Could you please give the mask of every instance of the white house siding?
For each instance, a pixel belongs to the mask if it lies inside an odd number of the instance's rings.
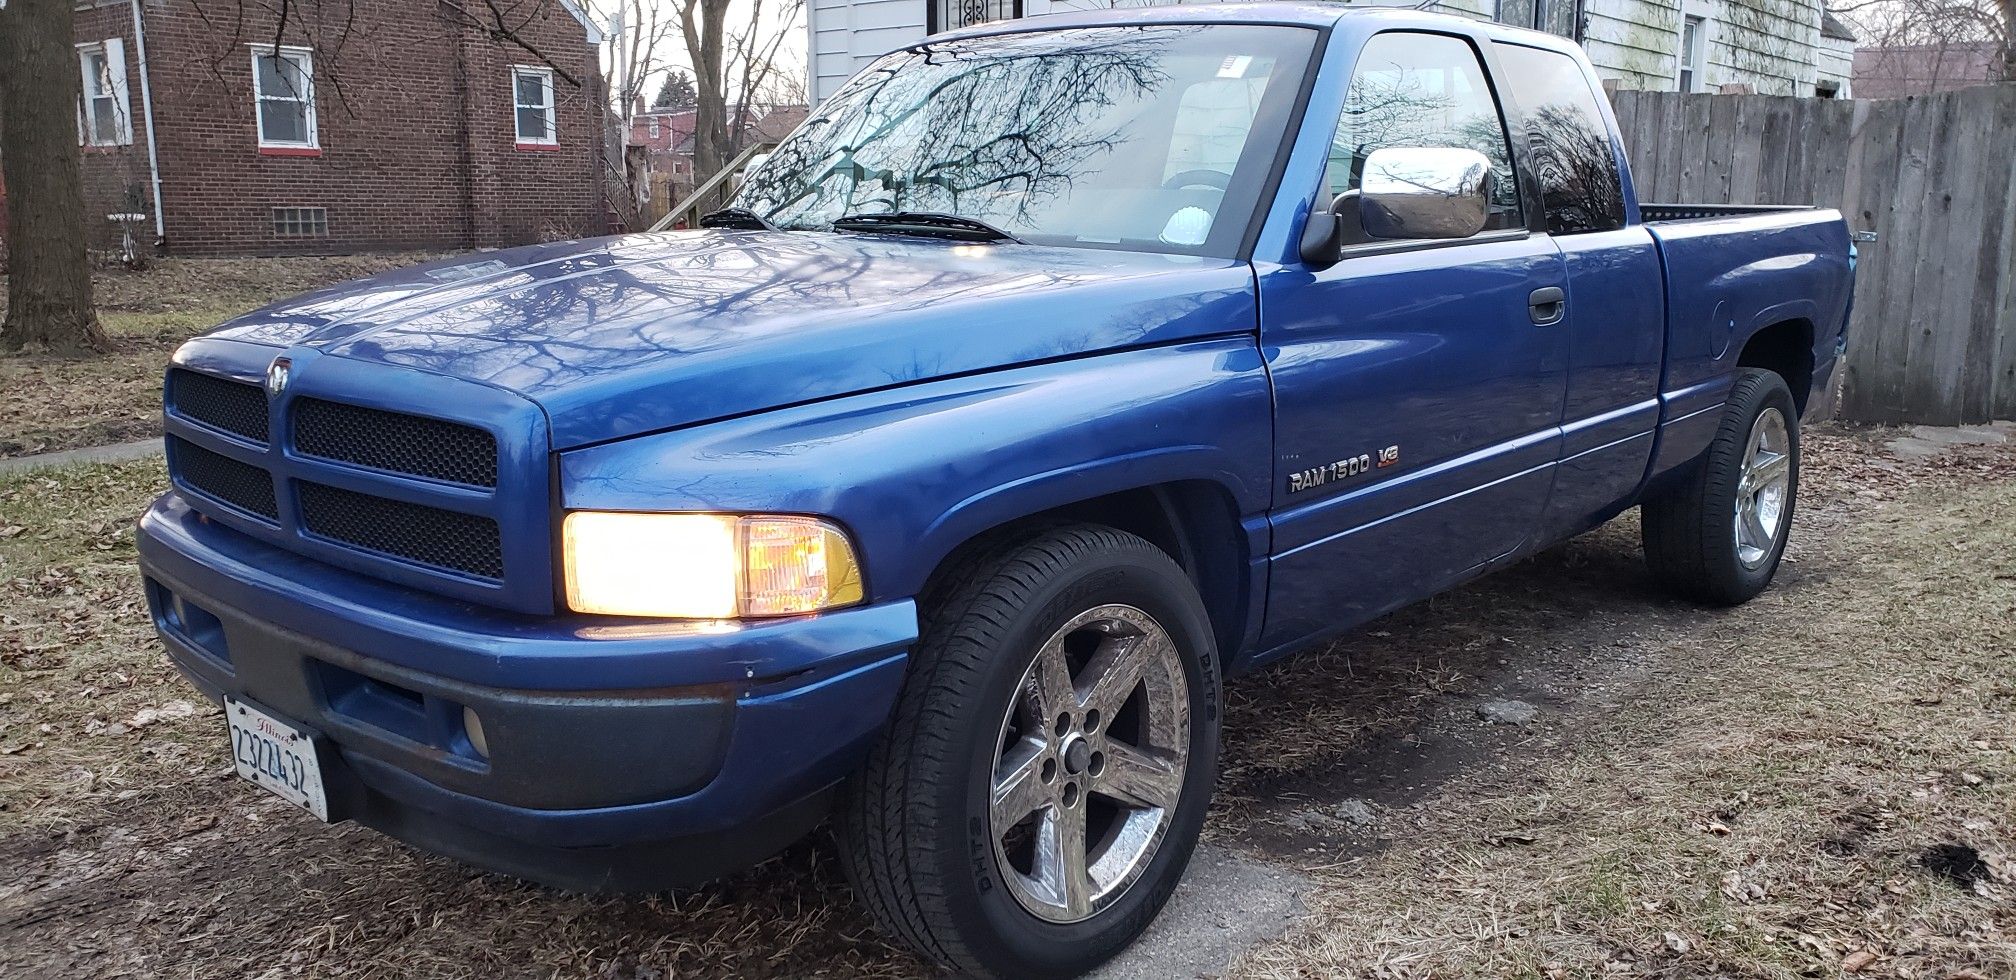
[[[1673,90],[1677,85],[1683,12],[1703,17],[1708,31],[1702,89],[1711,92],[1726,84],[1748,84],[1759,94],[1812,95],[1817,79],[1848,77],[1848,61],[1820,47],[1820,0],[1585,0],[1583,45],[1600,76],[1628,89]],[[828,97],[855,71],[880,54],[914,43],[926,35],[926,0],[810,0],[812,94],[816,101]],[[1064,11],[1219,0],[1023,0],[1024,16]],[[1497,0],[1443,0],[1435,9],[1487,19],[1498,6]],[[1419,0],[1361,0],[1362,5],[1414,6]]]
[[[1677,86],[1679,41],[1682,18],[1679,0],[1586,0],[1583,47],[1602,78],[1617,80],[1620,87],[1629,89],[1672,90]]]
[[[1816,53],[1816,77],[1818,82],[1832,82],[1836,85],[1835,98],[1853,98],[1852,82],[1855,41],[1850,39],[1826,37],[1822,35]]]
[[[830,96],[859,69],[882,54],[916,43],[926,35],[926,0],[811,0],[808,10],[809,50],[811,93],[815,103]]]
[[[1817,0],[1747,0],[1741,3],[1724,1],[1709,5],[1712,28],[1708,50],[1710,92],[1722,84],[1748,84],[1759,94],[1811,96],[1814,92],[1821,8]]]

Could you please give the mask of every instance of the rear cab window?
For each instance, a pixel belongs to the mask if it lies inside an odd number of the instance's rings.
[[[1609,130],[1594,91],[1576,58],[1563,53],[1497,41],[1495,48],[1504,76],[1500,80],[1521,112],[1531,164],[1540,188],[1548,232],[1558,235],[1614,230],[1625,225],[1625,211],[1619,167]]]

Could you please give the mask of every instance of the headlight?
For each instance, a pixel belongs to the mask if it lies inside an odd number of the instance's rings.
[[[863,597],[861,577],[852,546],[843,532],[823,521],[807,517],[628,513],[577,511],[568,514],[563,523],[563,558],[568,605],[577,612],[600,614],[705,619],[778,616],[806,613],[858,603]]]

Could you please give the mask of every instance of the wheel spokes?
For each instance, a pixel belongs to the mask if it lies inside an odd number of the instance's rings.
[[[1764,525],[1757,500],[1753,497],[1742,511],[1742,515],[1744,543],[1760,549],[1768,549],[1773,539],[1773,532]]]
[[[1060,634],[1045,645],[1038,653],[1033,671],[1037,713],[1046,727],[1054,722],[1060,714],[1078,708],[1078,699],[1064,651],[1064,636]]]
[[[1033,736],[1023,739],[1010,749],[1009,754],[997,768],[997,775],[992,789],[990,807],[993,826],[998,833],[1005,833],[1026,819],[1031,813],[1052,802],[1052,792],[1042,778],[1046,747],[1044,740]]]
[[[1140,683],[1143,668],[1149,657],[1158,652],[1154,647],[1167,641],[1159,637],[1135,635],[1117,638],[1103,645],[1080,674],[1087,682],[1087,689],[1082,703],[1084,707],[1098,710],[1110,718],[1122,705]]]
[[[1040,885],[1048,900],[1074,917],[1082,917],[1090,912],[1093,890],[1090,878],[1084,806],[1054,806],[1044,812],[1037,831],[1031,877]]]
[[[1746,480],[1753,492],[1767,488],[1787,479],[1790,468],[1790,457],[1785,453],[1768,453],[1765,457],[1759,460],[1746,475]]]
[[[1092,790],[1133,808],[1172,808],[1181,792],[1183,778],[1181,770],[1172,763],[1153,754],[1118,741],[1108,741],[1104,748],[1104,768],[1092,779]]]

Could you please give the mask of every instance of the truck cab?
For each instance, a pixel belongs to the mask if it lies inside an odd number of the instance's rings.
[[[1845,344],[1853,259],[1841,217],[1826,210],[1640,204],[1595,73],[1573,44],[1545,35],[1422,12],[1243,3],[1058,15],[944,34],[871,64],[778,147],[698,230],[541,245],[447,260],[319,291],[246,315],[178,349],[166,377],[169,489],[141,519],[139,544],[150,609],[170,658],[225,709],[239,774],[327,821],[355,820],[422,848],[562,888],[641,891],[703,880],[762,859],[829,819],[855,892],[885,928],[942,966],[983,976],[1075,976],[1125,948],[1167,901],[1200,835],[1215,775],[1222,681],[1641,508],[1648,562],[1661,581],[1699,602],[1739,604],[1768,586],[1789,535],[1797,490],[1799,421]]]

